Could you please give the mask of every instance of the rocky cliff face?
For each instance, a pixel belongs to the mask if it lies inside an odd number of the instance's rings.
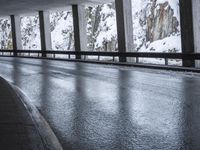
[[[162,3],[163,4],[158,4],[157,5],[156,0],[152,1],[154,2],[151,2],[151,12],[149,16],[147,16],[147,37],[147,41],[153,42],[154,41],[162,39],[169,36],[173,34],[179,33],[179,29],[178,28],[179,24],[178,20],[174,15],[174,11],[171,7],[168,2]]]
[[[154,42],[159,41],[172,36],[178,36],[180,39],[180,31],[179,14],[176,12],[179,12],[179,6],[177,2],[177,0],[172,1],[168,0],[164,1],[156,0],[143,0],[138,7],[140,7],[141,8],[136,10],[138,11],[133,11],[133,17],[134,39],[135,49],[138,51],[151,51],[151,50],[160,52],[162,51],[157,49],[149,47],[154,43]],[[162,49],[163,45],[161,43],[160,47],[163,51],[171,51],[172,47],[176,49],[176,51],[180,51],[180,42],[176,42],[177,45],[172,46],[172,45],[167,49]],[[164,43],[167,44],[169,43]]]

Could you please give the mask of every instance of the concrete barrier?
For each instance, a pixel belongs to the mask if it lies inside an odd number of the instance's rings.
[[[8,82],[2,78],[0,78],[0,82],[2,86],[3,83],[2,89],[3,87],[5,91],[8,91],[9,89],[9,94],[11,98],[12,96],[12,102],[14,98],[14,103],[18,105],[14,107],[17,107],[20,106],[21,111],[22,109],[23,111],[22,117],[26,116],[26,118],[31,118],[28,124],[33,124],[34,128],[37,131],[32,131],[35,132],[40,136],[38,136],[41,139],[33,139],[34,143],[32,149],[33,149],[34,145],[37,145],[37,141],[43,144],[39,144],[44,148],[38,148],[37,150],[43,149],[48,150],[63,150],[63,149],[59,141],[49,125],[45,119],[40,113],[37,109],[30,101],[28,97],[17,87]],[[1,139],[0,142],[0,149],[2,148],[1,145]],[[6,100],[6,103],[8,103],[8,100]],[[37,137],[37,136],[34,136],[30,135],[33,137]],[[24,115],[26,113],[29,115]],[[16,150],[19,150],[15,148],[13,148]],[[8,96],[5,97],[8,99]],[[20,105],[24,105],[22,106],[21,107]],[[14,123],[11,124],[15,124],[15,121]],[[26,124],[26,122],[23,123]],[[26,144],[28,143],[23,143]],[[30,143],[29,146],[31,145]]]

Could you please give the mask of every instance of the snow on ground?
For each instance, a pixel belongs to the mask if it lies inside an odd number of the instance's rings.
[[[140,50],[140,52],[174,52],[178,53],[176,52],[181,52],[181,40],[180,35],[176,35],[172,36],[172,35],[169,37],[167,37],[161,40],[153,41],[155,42],[149,43],[148,42],[147,47],[143,46]]]
[[[148,48],[147,48],[143,46],[140,50],[140,52],[159,52],[170,53],[168,52],[177,53],[181,53],[181,40],[180,35],[175,35],[177,36],[173,36],[167,37],[161,40],[158,40],[152,43],[149,43]],[[145,58],[141,58],[140,57],[139,62],[145,63],[160,64],[164,64],[166,60],[162,59]],[[169,64],[172,65],[179,65],[179,67],[182,63],[182,61],[180,60],[176,60],[172,59],[174,60],[169,60]]]

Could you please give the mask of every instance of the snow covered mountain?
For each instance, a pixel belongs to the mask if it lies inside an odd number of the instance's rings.
[[[132,11],[134,35],[134,46],[131,51],[150,52],[181,52],[180,22],[179,5],[179,0],[132,0]],[[85,7],[86,14],[85,15],[87,22],[87,36],[88,41],[87,45],[89,50],[100,51],[118,51],[117,37],[116,20],[115,3],[107,3],[109,4],[95,5],[89,5]],[[68,11],[56,11],[51,12],[50,19],[51,20],[52,48],[55,50],[74,50],[73,27],[72,11],[71,8],[67,8]],[[40,49],[39,30],[39,23],[38,16],[32,16],[26,17],[26,16],[21,18],[22,22],[22,33],[23,49]],[[3,49],[7,48],[11,48],[11,42],[10,25],[9,20],[4,19],[0,19],[0,40],[1,38],[0,47]],[[145,62],[145,58],[141,61]]]
[[[142,52],[181,52],[181,42],[180,23],[180,19],[179,0],[139,0],[141,1],[136,0],[132,0],[133,14],[134,41],[134,50]],[[164,63],[164,59],[140,59],[141,62],[156,63]],[[179,60],[174,60],[171,64],[181,65],[181,61]]]
[[[134,39],[134,43],[137,51],[144,51],[169,52],[173,51],[176,52],[181,50],[181,46],[179,38],[180,38],[180,24],[179,5],[178,0],[170,0],[166,1],[162,0],[141,0],[140,3],[136,0],[131,0],[133,1],[133,17]],[[154,43],[156,41],[157,45],[159,44],[159,49],[157,49],[158,47],[154,47],[155,43]],[[173,42],[171,42],[172,39],[177,41],[177,43]],[[162,41],[160,41],[164,39],[166,40]]]

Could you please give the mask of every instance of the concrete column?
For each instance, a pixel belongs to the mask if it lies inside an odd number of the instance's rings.
[[[85,9],[86,8],[82,5],[72,5],[73,18],[74,32],[75,50],[76,52],[85,51],[87,50],[87,41],[86,26]],[[81,56],[76,56],[76,59],[81,59]]]
[[[200,9],[200,1],[198,0],[192,0],[193,12],[193,20],[194,36],[194,43],[195,51],[196,53],[200,53],[200,15],[199,17]],[[196,67],[200,68],[200,61],[196,61],[195,64]]]
[[[47,50],[51,50],[52,49],[51,38],[50,22],[49,12],[43,11],[39,11],[39,17],[40,29],[41,45],[41,50],[43,51]],[[43,52],[42,57],[46,57],[46,56]]]
[[[20,16],[16,16],[12,15],[10,16],[11,22],[11,30],[12,34],[13,50],[15,51],[24,49],[22,48],[22,44],[21,29],[21,21]],[[14,53],[14,56],[17,56],[17,53]]]
[[[182,47],[182,53],[187,53],[185,54],[194,53],[194,42],[193,25],[193,20],[192,5],[192,1],[194,0],[181,0],[179,1],[180,7],[180,13],[181,25],[181,29]],[[184,60],[183,62],[183,66],[186,67],[194,67],[195,65],[195,61],[188,60]]]
[[[131,0],[115,0],[116,8],[117,25],[118,39],[118,46],[119,52],[125,53],[126,52],[130,52],[134,51],[133,48],[133,30],[132,13],[132,4]],[[125,62],[127,61],[126,58],[120,57],[119,60],[121,62]]]

